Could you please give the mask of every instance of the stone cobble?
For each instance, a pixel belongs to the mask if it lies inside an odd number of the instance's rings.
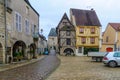
[[[31,64],[29,64],[22,66],[12,69],[5,71],[0,72],[0,80],[44,80],[56,67],[60,64],[60,60],[54,55],[47,55],[49,56],[45,56],[42,60],[40,60]]]
[[[89,57],[76,57],[66,56],[68,57],[63,56],[59,56],[60,60],[61,58],[61,63],[59,67],[45,80],[120,80],[120,67],[112,68],[105,66],[103,63],[99,62],[95,62],[91,61],[91,58]]]

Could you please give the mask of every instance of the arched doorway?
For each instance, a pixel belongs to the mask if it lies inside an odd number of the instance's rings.
[[[74,53],[73,49],[69,48],[66,48],[64,51],[64,52],[66,56],[69,55],[74,55]]]
[[[36,58],[35,52],[36,48],[36,46],[33,42],[30,46],[30,55],[32,58]]]
[[[16,41],[14,45],[13,46],[13,61],[19,60],[27,58],[26,57],[26,44],[22,41]],[[14,60],[14,59],[15,59],[16,60]]]
[[[0,63],[3,63],[3,47],[1,43],[0,44]]]
[[[113,48],[112,47],[108,47],[107,49],[106,47],[106,52],[112,52],[113,50]]]

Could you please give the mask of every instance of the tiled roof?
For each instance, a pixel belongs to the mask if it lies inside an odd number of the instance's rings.
[[[46,40],[46,37],[44,35],[40,34],[39,33],[39,37],[43,39],[44,40]]]
[[[52,36],[56,37],[57,36],[56,29],[55,28],[51,28],[50,32],[48,36]]]
[[[64,14],[57,27],[58,28],[60,24],[62,21],[62,20],[67,19],[69,23],[73,26],[73,25],[69,19],[66,13],[64,13]]]
[[[101,24],[96,14],[95,10],[88,10],[74,9],[70,9],[72,13],[73,16],[74,14],[76,25],[79,26],[81,25],[86,26],[101,26]]]
[[[120,23],[109,23],[116,31],[120,31]]]

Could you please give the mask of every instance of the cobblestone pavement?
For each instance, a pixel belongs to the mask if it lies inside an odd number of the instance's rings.
[[[61,64],[60,65],[46,80],[120,80],[120,67],[112,68],[105,66],[103,63],[99,62],[92,62],[90,57],[76,57],[66,56],[68,57],[63,56],[59,56],[61,60]]]
[[[48,55],[47,57],[46,55],[44,59],[43,57],[43,59],[31,64],[26,65],[16,68],[5,71],[0,72],[0,80],[44,80],[46,77],[47,76],[52,72],[55,68],[56,67],[59,65],[60,61],[55,55]]]

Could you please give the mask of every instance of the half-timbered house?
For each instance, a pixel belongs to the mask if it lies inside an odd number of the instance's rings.
[[[66,54],[73,55],[75,54],[75,40],[76,42],[75,35],[75,28],[71,23],[68,17],[67,16],[66,12],[63,16],[56,29],[58,37],[58,44],[59,54],[64,55],[68,55]]]

